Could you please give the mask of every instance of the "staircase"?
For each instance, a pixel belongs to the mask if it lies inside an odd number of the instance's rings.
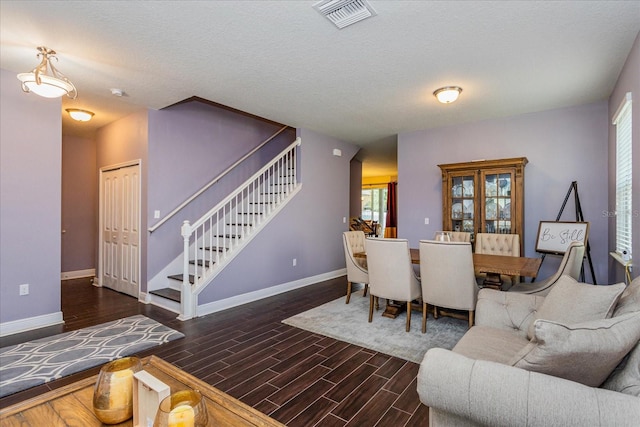
[[[157,302],[161,306],[179,311],[178,319],[187,320],[197,316],[197,297],[215,278],[291,199],[302,188],[297,179],[297,151],[302,141],[298,137],[293,143],[203,216],[192,224],[188,221],[184,221],[181,230],[184,246],[181,270],[176,274],[168,276],[168,287],[149,291],[152,303]],[[159,302],[159,298],[166,300]]]

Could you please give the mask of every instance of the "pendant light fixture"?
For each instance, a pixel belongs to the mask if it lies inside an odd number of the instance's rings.
[[[37,48],[39,52],[36,57],[41,58],[41,63],[28,73],[21,73],[16,76],[22,83],[22,90],[27,93],[32,92],[40,96],[48,98],[56,98],[65,95],[72,99],[77,98],[77,92],[75,86],[60,72],[51,64],[51,58],[57,61],[56,52],[43,46]]]
[[[437,98],[439,102],[444,103],[451,103],[457,100],[459,96],[462,91],[462,88],[455,86],[449,86],[447,87],[443,87],[436,90],[433,94]]]

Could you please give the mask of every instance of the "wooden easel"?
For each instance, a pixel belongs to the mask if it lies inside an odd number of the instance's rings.
[[[560,221],[563,212],[567,202],[572,192],[574,192],[575,216],[577,222],[584,222],[584,218],[579,198],[578,192],[577,181],[573,181],[570,186],[555,221]],[[589,263],[590,271],[593,280],[593,284],[597,286],[597,280],[595,276],[594,270],[590,253],[590,245],[587,239],[586,246],[586,255]],[[581,268],[580,279],[583,283],[585,278],[584,270],[584,266]],[[541,258],[543,262],[546,254],[543,253]]]

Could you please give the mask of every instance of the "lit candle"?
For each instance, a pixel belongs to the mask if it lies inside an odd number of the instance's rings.
[[[188,405],[184,404],[178,406],[170,411],[168,419],[168,427],[194,427],[195,423],[195,413],[193,408]]]
[[[110,383],[109,406],[111,409],[122,408],[132,405],[133,379],[133,371],[130,369],[125,369],[120,371],[114,371],[112,374]]]

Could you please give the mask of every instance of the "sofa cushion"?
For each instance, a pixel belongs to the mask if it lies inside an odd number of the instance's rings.
[[[506,364],[524,347],[530,342],[516,329],[500,329],[483,326],[472,326],[465,334],[455,346],[452,351],[472,359],[489,361]]]
[[[625,356],[640,341],[640,312],[626,314],[614,318],[591,321],[570,325],[541,319],[535,321],[534,337],[528,345],[512,359],[510,364],[519,368],[563,378],[594,387],[600,386]]]
[[[562,276],[551,290],[534,316],[534,320],[529,327],[527,337],[532,340],[535,320],[543,319],[566,324],[574,324],[594,320],[610,318],[618,301],[625,288],[625,283],[605,286],[599,286],[578,282],[570,276]]]
[[[635,347],[623,360],[616,368],[602,386],[603,388],[628,394],[640,397],[640,340]],[[614,312],[614,317],[620,316],[626,313],[636,312],[640,311],[640,276],[637,276],[625,290],[622,295]]]

